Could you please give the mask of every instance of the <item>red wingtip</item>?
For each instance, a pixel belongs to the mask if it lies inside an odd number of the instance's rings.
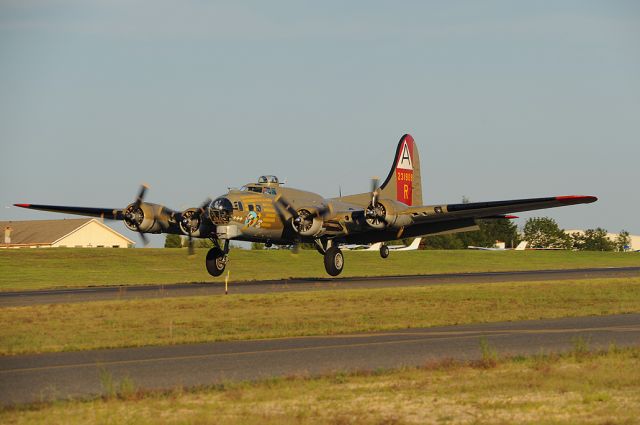
[[[505,217],[503,218],[508,219],[518,219],[519,217],[520,216],[510,215],[505,215]]]
[[[597,201],[598,198],[594,196],[580,196],[573,195],[569,196],[560,196],[556,197],[556,200],[562,202],[566,202],[587,203],[591,203]]]
[[[30,208],[31,204],[15,204],[13,205],[19,207],[24,208]]]

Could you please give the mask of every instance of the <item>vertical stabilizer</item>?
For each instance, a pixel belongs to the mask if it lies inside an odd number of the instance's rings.
[[[417,145],[411,135],[405,134],[400,140],[397,147],[391,169],[385,181],[380,185],[382,197],[396,200],[410,206],[423,204],[422,193],[420,163]]]

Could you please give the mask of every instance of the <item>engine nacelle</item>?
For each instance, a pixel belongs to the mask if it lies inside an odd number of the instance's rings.
[[[196,208],[190,208],[183,211],[180,215],[179,226],[184,235],[190,235],[193,237],[208,237],[215,229],[215,225],[209,220],[206,209]]]
[[[312,236],[310,237],[318,236],[322,233],[323,229],[323,219],[318,216],[307,209],[301,209],[297,211],[299,217],[292,221],[292,225],[295,231],[299,234],[303,236]]]
[[[195,237],[199,237],[200,229],[202,222],[202,217],[201,210],[197,208],[190,208],[181,212],[181,219],[179,223],[180,228],[182,232],[186,235],[191,235]]]
[[[365,218],[368,225],[376,229],[395,228],[399,228],[411,224],[412,220],[409,215],[399,214],[408,208],[406,205],[390,200],[384,199],[386,200],[379,200],[375,206],[371,204],[365,209]]]
[[[164,212],[164,207],[161,205],[142,202],[137,205],[133,203],[126,207],[123,212],[125,226],[131,230],[146,233],[160,233],[163,228],[169,227],[168,218]]]

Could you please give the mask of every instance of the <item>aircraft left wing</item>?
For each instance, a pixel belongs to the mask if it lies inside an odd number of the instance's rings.
[[[119,209],[83,207],[67,206],[42,205],[40,204],[14,204],[14,206],[30,209],[53,212],[96,217],[115,220],[124,220],[123,210]]]
[[[401,213],[411,215],[413,223],[424,223],[436,221],[445,221],[466,218],[482,219],[483,218],[498,218],[513,213],[581,204],[590,203],[597,201],[597,197],[591,196],[556,196],[558,197],[535,198],[511,200],[455,204],[422,206],[410,207]]]

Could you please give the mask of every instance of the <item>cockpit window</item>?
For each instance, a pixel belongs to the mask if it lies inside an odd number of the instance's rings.
[[[268,183],[275,184],[279,184],[279,180],[278,180],[277,176],[271,175],[267,175],[263,176],[258,177],[258,184],[270,184]]]

